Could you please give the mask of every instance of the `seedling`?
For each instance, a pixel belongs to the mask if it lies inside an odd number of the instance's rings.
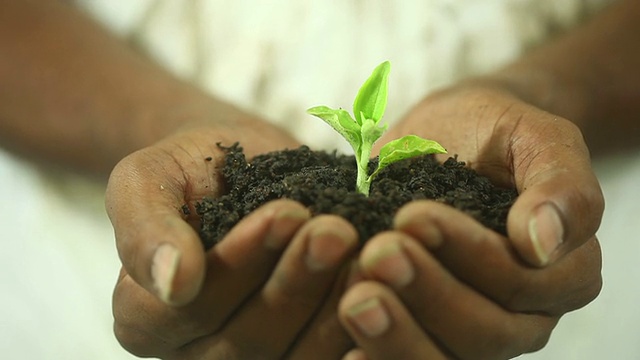
[[[308,109],[307,112],[323,120],[344,137],[354,150],[357,168],[356,188],[358,192],[368,196],[373,178],[383,169],[394,162],[420,155],[446,153],[445,149],[438,143],[432,140],[427,140],[415,135],[408,135],[398,139],[390,141],[381,148],[377,168],[369,175],[368,166],[373,145],[384,133],[388,129],[388,124],[380,124],[387,105],[388,77],[390,70],[390,63],[386,61],[376,67],[370,76],[361,87],[353,103],[353,117],[345,109],[334,109],[324,106],[319,106]]]

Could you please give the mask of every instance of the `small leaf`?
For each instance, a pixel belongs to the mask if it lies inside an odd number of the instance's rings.
[[[376,169],[376,173],[392,163],[405,159],[421,155],[432,154],[443,154],[447,151],[438,143],[436,141],[424,139],[415,135],[408,135],[401,138],[391,141],[383,146],[380,151],[378,168]]]
[[[386,61],[376,67],[370,76],[361,87],[357,95],[353,104],[353,112],[358,124],[362,125],[366,119],[370,119],[374,120],[376,124],[380,121],[385,111],[387,103],[388,85],[388,78],[390,70],[390,61]]]
[[[323,120],[339,133],[349,142],[353,149],[357,152],[361,144],[362,140],[360,133],[360,127],[346,110],[340,109],[334,109],[324,106],[317,106],[307,110],[308,113],[317,117]]]
[[[388,124],[384,124],[383,126],[379,127],[376,125],[375,121],[370,119],[366,119],[363,123],[360,131],[363,142],[363,144],[367,144],[368,146],[372,147],[375,142],[379,139],[388,128]]]

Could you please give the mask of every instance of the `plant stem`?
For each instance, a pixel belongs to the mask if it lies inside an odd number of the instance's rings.
[[[368,164],[372,148],[372,144],[362,144],[359,152],[356,156],[357,162],[357,174],[356,185],[357,191],[367,196],[369,195],[371,180],[368,173]]]

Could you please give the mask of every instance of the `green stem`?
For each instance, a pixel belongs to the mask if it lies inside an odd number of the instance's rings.
[[[368,173],[368,164],[372,148],[371,144],[362,144],[360,150],[359,154],[356,155],[357,165],[357,176],[356,183],[357,191],[367,196],[369,195],[371,180]]]

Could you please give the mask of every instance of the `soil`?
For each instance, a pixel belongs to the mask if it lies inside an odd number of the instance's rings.
[[[230,229],[245,216],[270,200],[285,198],[297,201],[308,207],[312,214],[336,214],[346,219],[354,225],[363,241],[382,231],[390,229],[394,215],[401,206],[413,200],[430,199],[450,205],[468,214],[486,226],[505,235],[507,214],[518,194],[515,190],[496,187],[485,177],[481,176],[453,156],[441,164],[431,155],[404,160],[393,164],[382,170],[372,183],[369,198],[355,191],[356,165],[354,156],[310,150],[307,146],[259,155],[248,163],[239,144],[229,147],[222,147],[226,152],[223,174],[227,193],[214,199],[205,199],[195,206],[201,221],[200,235],[205,247],[209,248],[219,242]],[[370,171],[376,166],[377,158],[370,162]]]

